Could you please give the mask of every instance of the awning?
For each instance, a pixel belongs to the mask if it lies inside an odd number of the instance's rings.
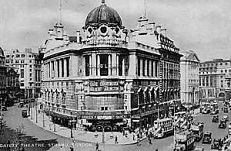
[[[131,120],[134,122],[139,122],[139,120]]]
[[[121,126],[121,125],[125,125],[125,123],[123,122],[118,122],[120,123],[116,123],[116,125]]]
[[[91,123],[83,123],[83,125],[87,126],[91,126],[93,124]]]

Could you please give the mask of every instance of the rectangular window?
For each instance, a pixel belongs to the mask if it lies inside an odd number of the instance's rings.
[[[123,70],[122,72],[123,68],[123,66],[122,68],[123,64],[123,56],[119,55],[119,76],[123,76],[122,75]]]
[[[143,59],[143,76],[145,76],[145,59]]]
[[[85,75],[88,76],[90,75],[90,56],[85,56]]]
[[[158,68],[158,63],[159,62],[155,61],[155,75],[157,78]]]
[[[105,55],[100,55],[100,76],[108,76],[108,55],[107,55],[103,54]]]
[[[153,77],[154,76],[153,67],[153,62],[155,61],[151,61],[151,76]]]
[[[147,60],[147,76],[149,76],[149,60]]]
[[[66,64],[67,73],[67,77],[69,77],[69,58],[66,58],[67,63]]]
[[[60,76],[60,72],[59,65],[60,67],[59,62],[59,60],[55,61],[57,62],[57,68],[58,72],[57,70],[58,76],[59,77]]]
[[[65,60],[61,59],[61,63],[62,71],[62,77],[64,77],[64,61]]]
[[[21,78],[24,78],[24,69],[20,69]]]
[[[140,59],[138,57],[138,76],[140,76]]]

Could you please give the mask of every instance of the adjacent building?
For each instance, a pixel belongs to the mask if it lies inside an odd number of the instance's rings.
[[[194,51],[190,50],[189,51],[185,51],[181,53],[183,56],[181,59],[180,65],[180,69],[181,77],[180,75],[181,83],[181,99],[182,103],[197,104],[199,103],[199,71],[200,61],[197,55]]]
[[[138,25],[136,29],[129,30],[123,26],[122,20],[117,12],[102,1],[102,4],[91,11],[87,16],[82,32],[77,31],[76,36],[68,36],[65,34],[64,27],[61,22],[55,24],[54,28],[49,30],[49,37],[44,44],[43,50],[42,79],[42,97],[44,108],[52,117],[53,121],[66,126],[74,119],[80,124],[88,126],[90,130],[102,130],[102,125],[106,126],[106,130],[117,130],[122,126],[128,126],[134,128],[138,126],[145,126],[152,123],[157,117],[157,107],[160,109],[168,100],[180,99],[180,58],[179,49],[175,47],[173,41],[169,39],[163,31],[160,26],[155,26],[155,23],[151,22],[144,16],[138,19]]]
[[[0,46],[0,105],[4,105],[7,99],[6,83],[6,73],[7,71],[5,63],[5,57],[3,49]]]
[[[6,81],[6,83],[7,97],[8,95],[6,105],[9,106],[13,105],[15,101],[16,102],[17,102],[20,96],[20,89],[19,78],[19,74],[17,73],[17,69],[15,67],[7,66]]]
[[[34,98],[39,97],[40,93],[41,85],[41,62],[38,57],[38,53],[32,52],[32,49],[30,48],[26,48],[25,51],[13,50],[6,51],[6,64],[15,68],[16,68],[17,73],[20,75],[19,78],[21,94],[22,99],[23,98]]]
[[[199,71],[200,95],[200,99],[208,99],[219,98],[224,100],[226,97],[226,88],[227,90],[229,89],[228,85],[229,81],[229,75],[231,71],[230,68],[231,67],[230,60],[216,59],[215,59],[211,61],[206,61],[201,63],[200,66]]]

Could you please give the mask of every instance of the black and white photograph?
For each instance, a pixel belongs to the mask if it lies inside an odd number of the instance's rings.
[[[231,151],[231,111],[231,1],[227,0],[0,0],[0,151]]]

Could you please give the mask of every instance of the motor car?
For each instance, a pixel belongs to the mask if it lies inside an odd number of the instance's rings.
[[[24,118],[28,117],[27,110],[28,109],[23,109],[22,112],[22,117]]]
[[[205,132],[204,135],[202,142],[202,144],[211,144],[212,138],[211,139],[212,133],[210,132]]]
[[[2,106],[1,109],[3,111],[7,111],[7,107],[6,106]]]
[[[213,116],[212,121],[213,122],[218,123],[219,121],[219,117],[220,116],[217,115]]]
[[[223,118],[226,122],[229,121],[229,120],[227,115],[224,115]]]
[[[214,115],[219,113],[219,109],[214,109],[213,112],[212,110],[210,114],[213,115]]]
[[[228,108],[226,107],[223,108],[224,113],[228,113]]]
[[[24,107],[24,102],[20,102],[18,106],[20,108]]]
[[[218,127],[224,129],[227,127],[226,121],[223,119],[219,121],[221,122],[220,123]]]
[[[211,149],[218,149],[218,150],[222,149],[222,143],[221,139],[214,139],[212,145],[211,144]]]
[[[205,108],[202,110],[202,114],[206,114],[210,113],[210,109],[209,108]]]
[[[196,146],[193,151],[204,151],[204,147],[200,146]]]

